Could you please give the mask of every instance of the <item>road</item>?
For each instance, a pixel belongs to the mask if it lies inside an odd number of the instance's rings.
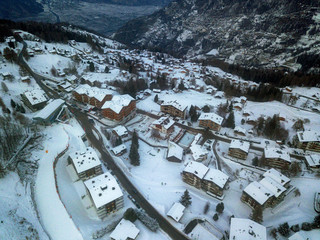
[[[166,232],[172,239],[177,240],[189,240],[189,238],[183,233],[177,229],[163,216],[156,210],[138,190],[131,182],[122,170],[118,166],[105,148],[101,138],[97,139],[93,132],[94,128],[90,122],[87,115],[69,104],[67,104],[68,107],[83,128],[85,132],[88,139],[95,148],[100,152],[102,160],[109,167],[120,182],[123,187],[135,200],[144,210],[149,216],[157,220],[162,230]],[[23,42],[23,48],[19,55],[18,59],[18,63],[22,66],[26,68],[28,72],[32,75],[41,88],[47,93],[47,95],[53,98],[60,98],[59,94],[54,91],[46,86],[42,81],[43,77],[35,73],[28,65],[24,60],[22,56],[27,47],[27,43]]]

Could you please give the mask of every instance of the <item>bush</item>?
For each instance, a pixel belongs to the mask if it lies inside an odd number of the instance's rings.
[[[150,217],[145,213],[141,211],[136,211],[136,214],[139,220],[147,227],[152,231],[154,232],[158,230],[159,228],[159,223],[154,219]]]
[[[278,227],[278,231],[282,236],[287,237],[289,236],[290,231],[288,223],[287,222],[282,224]]]
[[[136,221],[138,217],[134,209],[132,208],[128,208],[125,213],[124,212],[123,218],[132,222],[135,222]]]
[[[222,201],[220,204],[219,202],[216,206],[216,212],[220,214],[222,214],[224,210],[224,204]]]
[[[303,223],[302,224],[301,229],[305,231],[308,231],[312,230],[312,225],[310,223],[306,222],[305,222]]]
[[[208,201],[204,207],[204,209],[203,213],[206,214],[207,214],[208,210],[209,212],[210,207],[210,203]]]
[[[220,218],[219,217],[217,213],[215,213],[213,217],[213,220],[216,221]]]

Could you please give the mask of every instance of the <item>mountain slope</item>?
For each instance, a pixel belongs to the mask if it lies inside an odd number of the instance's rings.
[[[163,9],[149,16],[140,18],[129,22],[114,35],[114,39],[136,47],[145,47],[164,51],[178,55],[194,56],[206,53],[213,49],[215,57],[233,64],[237,64],[247,67],[284,67],[294,71],[299,70],[315,72],[319,70],[320,62],[318,55],[320,48],[319,32],[320,24],[320,2],[309,0],[264,0],[180,0],[173,2]]]
[[[16,18],[30,16],[35,15],[43,11],[43,9],[42,5],[36,2],[36,0],[11,0],[9,1],[5,0],[0,0],[0,18],[9,19],[14,19]]]

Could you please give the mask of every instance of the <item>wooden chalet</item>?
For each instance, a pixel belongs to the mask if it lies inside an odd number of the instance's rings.
[[[249,152],[250,144],[250,143],[245,141],[233,139],[230,144],[228,154],[229,156],[244,160],[246,160],[247,157]]]
[[[270,167],[282,169],[289,169],[289,167],[291,163],[290,156],[288,152],[284,150],[282,150],[278,148],[265,148],[264,150],[263,157],[265,161],[264,160],[264,164]]]
[[[304,150],[308,150],[313,151],[320,152],[320,133],[315,131],[311,131],[303,131],[297,132],[297,138],[298,136],[297,143],[297,147]]]
[[[179,103],[176,101],[166,101],[161,104],[161,111],[165,113],[167,113],[174,117],[179,117],[183,119],[185,119],[186,115],[187,106],[184,105]]]
[[[219,131],[221,128],[222,123],[224,118],[214,113],[202,113],[199,118],[199,126],[201,127],[208,128],[215,131]]]

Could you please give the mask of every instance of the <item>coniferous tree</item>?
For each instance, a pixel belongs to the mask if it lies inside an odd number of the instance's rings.
[[[280,225],[279,224],[278,231],[282,236],[287,237],[289,236],[290,231],[289,226],[287,222],[284,223]]]
[[[156,94],[154,98],[154,102],[156,102],[157,104],[158,100],[158,94]]]
[[[216,221],[220,218],[219,217],[217,213],[215,213],[213,217],[213,220]]]
[[[230,128],[232,128],[232,130],[235,126],[234,112],[232,110],[229,115],[225,122],[224,126]]]
[[[11,105],[13,109],[16,107],[16,104],[12,98],[11,100]]]
[[[132,144],[136,145],[138,149],[139,145],[138,140],[138,136],[135,130],[132,135]]]
[[[139,166],[140,164],[140,158],[138,150],[138,147],[134,144],[132,142],[130,149],[129,157],[130,159],[130,163],[134,166]]]
[[[220,204],[219,202],[216,206],[216,212],[220,214],[224,211],[224,204],[222,201]]]
[[[189,190],[185,190],[184,194],[181,196],[180,202],[183,206],[187,207],[191,205],[192,201],[191,202],[191,197],[188,191]]]

